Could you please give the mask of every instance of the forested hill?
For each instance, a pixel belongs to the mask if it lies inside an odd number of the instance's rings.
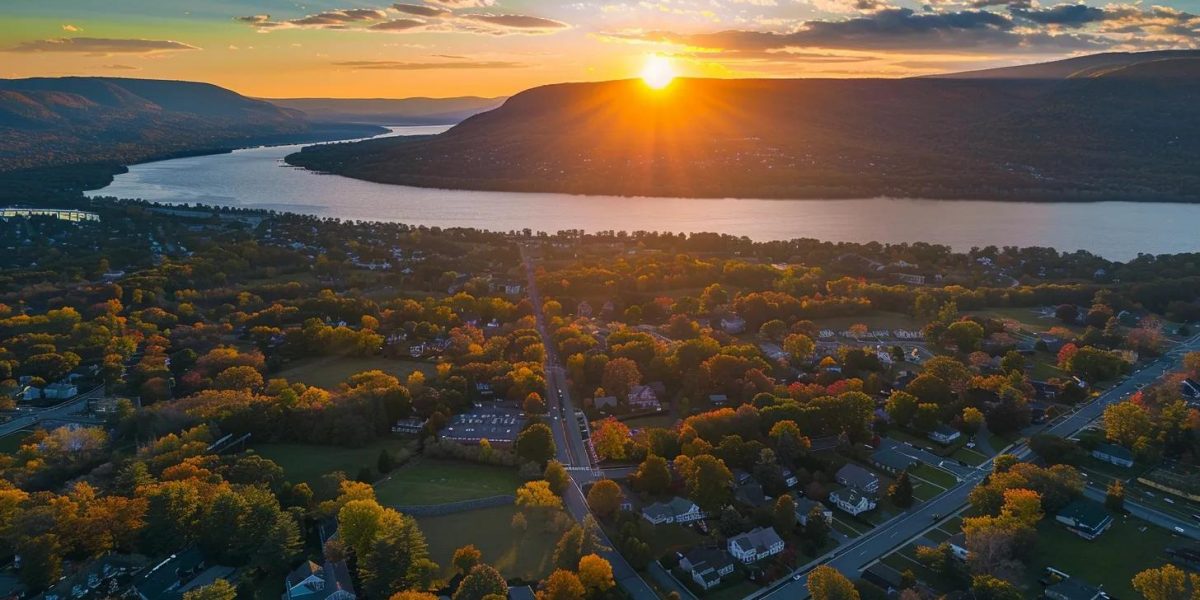
[[[226,89],[205,83],[94,77],[67,77],[0,80],[0,171],[92,163],[126,164],[181,154],[219,150],[253,144],[295,142],[363,137],[380,131],[374,127],[315,124],[301,112],[246,97]]]
[[[459,97],[449,98],[431,98],[416,97],[400,99],[356,99],[312,98],[268,99],[275,105],[302,111],[311,119],[325,121],[364,123],[399,126],[408,125],[441,125],[456,124],[473,115],[493,109],[501,105],[506,98]]]
[[[666,91],[650,91],[639,81],[552,85],[517,94],[498,109],[472,117],[443,135],[415,140],[385,139],[308,149],[287,159],[293,164],[375,181],[431,187],[668,196],[805,198],[887,196],[1051,200],[1097,200],[1104,199],[1200,201],[1200,60],[1151,54],[1089,77],[993,78],[917,78],[898,80],[676,80]]]

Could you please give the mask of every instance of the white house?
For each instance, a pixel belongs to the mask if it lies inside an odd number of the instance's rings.
[[[858,515],[876,508],[876,503],[873,499],[852,487],[846,487],[830,493],[828,499],[832,503],[840,509],[852,515]]]
[[[344,561],[334,562],[326,562],[323,566],[307,560],[286,577],[285,583],[285,592],[280,600],[354,600],[356,597],[348,569]]]
[[[661,411],[662,407],[659,401],[656,393],[652,387],[647,385],[635,385],[631,390],[627,398],[628,403],[631,410],[642,411]]]
[[[943,445],[947,445],[952,443],[962,435],[958,430],[946,425],[940,425],[928,434],[929,439]]]
[[[746,323],[744,319],[737,315],[729,315],[722,318],[720,322],[721,327],[726,333],[733,334],[739,334],[745,332]]]
[[[784,542],[772,527],[762,527],[731,537],[728,541],[728,550],[733,557],[746,564],[752,563],[780,553],[784,548]]]
[[[642,513],[643,518],[655,525],[667,523],[684,523],[696,521],[703,519],[704,515],[699,506],[689,500],[675,496],[671,501],[654,503],[643,508]]]
[[[819,507],[823,519],[828,523],[832,524],[833,514],[832,510],[822,503],[805,497],[800,497],[795,499],[796,515],[798,522],[802,525],[807,525],[809,515],[814,507]]]

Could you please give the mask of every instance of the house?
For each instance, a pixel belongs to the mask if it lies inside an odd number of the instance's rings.
[[[637,411],[649,411],[660,412],[662,408],[656,393],[652,387],[648,385],[638,385],[632,387],[627,399],[628,403],[631,409]]]
[[[1098,588],[1089,585],[1075,578],[1068,578],[1045,588],[1044,597],[1054,600],[1100,600],[1109,599],[1108,595]]]
[[[708,590],[720,584],[723,579],[734,572],[736,564],[728,552],[719,548],[695,548],[685,553],[680,553],[679,558],[679,568],[690,574],[694,582],[703,589]]]
[[[893,448],[889,449],[882,449],[873,453],[870,457],[870,462],[877,467],[886,472],[894,475],[915,467],[921,462],[904,454]]]
[[[948,445],[952,443],[960,437],[961,433],[955,428],[943,424],[938,426],[928,434],[929,439],[943,445]]]
[[[508,600],[536,600],[536,595],[530,586],[510,586],[508,589]]]
[[[71,383],[62,382],[58,382],[47,385],[43,390],[43,397],[49,399],[68,399],[78,395],[78,390],[77,386]]]
[[[354,600],[356,596],[346,561],[326,561],[323,566],[308,559],[285,577],[285,591],[280,600]]]
[[[1200,571],[1200,546],[1190,545],[1192,546],[1174,547],[1170,547],[1165,550],[1165,554],[1170,558],[1171,562],[1184,567],[1192,571]]]
[[[577,306],[576,315],[580,317],[591,317],[593,314],[593,309],[591,304],[586,300],[582,300]]]
[[[1112,524],[1113,520],[1102,504],[1086,499],[1078,499],[1073,501],[1057,513],[1055,519],[1066,526],[1072,531],[1084,539],[1091,540],[1099,536]]]
[[[728,543],[729,553],[746,565],[780,553],[784,548],[784,542],[772,527],[761,527],[729,538]]]
[[[425,425],[425,421],[416,417],[396,421],[392,428],[392,432],[395,433],[415,435],[421,433]]]
[[[751,481],[747,483],[737,487],[734,494],[735,500],[741,503],[751,507],[757,508],[765,506],[770,502],[771,498],[765,495],[762,485],[756,481]]]
[[[618,399],[614,396],[601,396],[593,399],[593,405],[596,410],[604,410],[615,409],[618,405]]]
[[[835,476],[836,481],[845,486],[855,488],[861,491],[874,494],[879,491],[880,483],[879,478],[869,470],[852,463],[848,463],[838,470]]]
[[[947,543],[951,550],[952,555],[957,559],[966,562],[969,552],[965,544],[965,533],[960,532],[948,538]]]
[[[746,321],[737,315],[727,315],[720,320],[720,327],[727,333],[733,335],[743,333],[746,327]]]
[[[819,508],[822,516],[827,523],[832,523],[833,513],[831,509],[821,502],[805,497],[795,498],[796,514],[798,522],[802,525],[807,525],[808,518],[814,508]]]
[[[1051,401],[1055,399],[1062,391],[1061,387],[1056,384],[1044,381],[1030,381],[1030,385],[1034,388],[1036,399]]]
[[[742,469],[736,468],[731,471],[732,479],[732,483],[734,487],[745,485],[753,481],[753,476],[748,472]]]
[[[179,600],[185,592],[211,584],[220,579],[228,579],[235,572],[233,567],[207,564],[200,549],[194,546],[186,550],[171,555],[147,571],[134,582],[133,590],[141,600]]]
[[[876,508],[876,503],[873,498],[852,487],[847,487],[832,491],[828,497],[829,501],[842,510],[852,515],[858,515]]]
[[[727,395],[723,394],[712,394],[708,397],[711,405],[715,407],[720,407],[724,406],[728,403],[728,399]]]
[[[1098,460],[1109,463],[1114,465],[1128,468],[1134,466],[1134,458],[1131,451],[1119,445],[1107,443],[1101,443],[1090,454]]]
[[[439,437],[451,440],[464,445],[478,445],[484,438],[496,447],[511,447],[526,423],[526,417],[518,411],[498,407],[486,408],[477,404],[472,410],[454,416],[446,426],[438,433]]]
[[[790,468],[782,468],[781,473],[786,487],[793,488],[799,484],[799,480],[795,473]]]
[[[694,502],[680,497],[675,497],[667,502],[658,502],[644,507],[642,511],[643,518],[655,525],[670,523],[686,523],[700,520],[704,518],[704,514]]]

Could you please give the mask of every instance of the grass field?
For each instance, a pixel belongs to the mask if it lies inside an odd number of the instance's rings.
[[[0,454],[11,454],[17,452],[31,432],[26,430],[22,430],[0,438]]]
[[[381,450],[386,448],[394,453],[409,446],[411,442],[404,440],[387,439],[359,448],[293,443],[266,443],[253,445],[251,449],[262,456],[275,462],[283,468],[287,479],[293,482],[307,482],[313,486],[323,475],[336,471],[344,471],[349,478],[355,478],[362,467],[369,467],[374,471]]]
[[[417,517],[418,521],[428,543],[431,558],[443,567],[443,576],[448,578],[453,575],[452,557],[456,548],[473,543],[481,552],[483,561],[494,566],[507,578],[520,578],[535,580],[545,577],[553,570],[552,555],[560,534],[556,531],[546,532],[540,523],[530,523],[526,533],[518,538],[511,527],[511,519],[516,510],[514,506],[505,506],[434,517]]]
[[[1135,574],[1148,568],[1161,566],[1168,561],[1163,553],[1165,548],[1178,544],[1186,544],[1191,541],[1132,517],[1117,516],[1112,527],[1095,541],[1087,541],[1071,533],[1048,517],[1039,524],[1037,540],[1027,574],[1031,590],[1039,590],[1037,580],[1048,565],[1095,586],[1102,586],[1105,591],[1117,598],[1138,598],[1130,583]]]
[[[363,371],[380,370],[397,377],[403,382],[411,372],[422,370],[428,375],[435,373],[435,366],[426,362],[391,359],[379,357],[324,357],[299,361],[290,364],[288,368],[273,376],[285,378],[290,381],[333,390],[349,377]]]
[[[455,462],[420,459],[402,467],[376,486],[376,495],[381,504],[395,506],[439,504],[514,493],[521,484],[515,469],[503,467],[461,462]]]

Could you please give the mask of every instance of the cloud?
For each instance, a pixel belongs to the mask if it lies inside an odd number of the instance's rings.
[[[79,32],[83,30],[82,28],[72,24],[65,24],[61,26],[63,31],[74,33]]]
[[[397,3],[392,5],[392,8],[399,12],[410,15],[434,18],[444,17],[453,14],[450,10],[443,8],[432,6]]]
[[[424,27],[428,24],[422,21],[411,19],[397,19],[376,23],[370,26],[369,29],[375,31],[384,31],[393,32],[406,31],[418,28]]]
[[[490,14],[467,14],[459,17],[465,20],[478,22],[501,28],[512,29],[546,30],[561,29],[569,26],[565,23],[550,19],[523,15],[503,14],[494,15]]]
[[[58,38],[28,41],[6,49],[7,52],[30,53],[52,52],[59,53],[80,53],[101,55],[120,54],[146,54],[175,51],[198,50],[199,48],[180,42],[168,40],[130,39],[75,37],[73,38]]]
[[[1062,4],[1047,9],[1019,8],[1012,8],[1011,13],[1016,17],[1039,24],[1050,25],[1062,25],[1067,27],[1078,28],[1090,23],[1098,22],[1108,18],[1106,10],[1084,4]]]
[[[363,61],[346,61],[332,63],[336,66],[345,67],[358,70],[393,70],[406,71],[429,70],[459,70],[524,68],[529,65],[521,63],[505,61],[476,61],[418,62],[375,60],[365,60]]]
[[[128,65],[118,64],[107,64],[102,66],[103,68],[113,70],[140,70],[139,67],[132,66]]]
[[[247,24],[264,33],[273,29],[304,28],[401,33],[414,31],[451,32],[498,35],[521,33],[532,34],[549,33],[567,28],[567,24],[556,20],[534,16],[513,14],[456,14],[453,10],[491,5],[491,1],[467,0],[430,0],[428,5],[397,3],[388,8],[362,8],[331,10],[287,20],[272,20],[268,13],[237,17],[236,21]],[[394,18],[398,12],[403,17]]]
[[[724,53],[781,51],[815,48],[847,50],[969,53],[982,51],[1015,50],[1053,52],[1100,49],[1111,45],[1105,40],[1081,33],[1055,33],[1020,29],[1010,16],[982,10],[967,10],[956,12],[917,13],[907,8],[888,8],[872,14],[831,21],[819,20],[807,21],[791,32],[728,30],[710,33],[686,34],[663,31],[616,34],[618,39],[664,43]]]
[[[894,7],[885,0],[811,0],[812,5],[819,10],[834,13],[875,12]]]

